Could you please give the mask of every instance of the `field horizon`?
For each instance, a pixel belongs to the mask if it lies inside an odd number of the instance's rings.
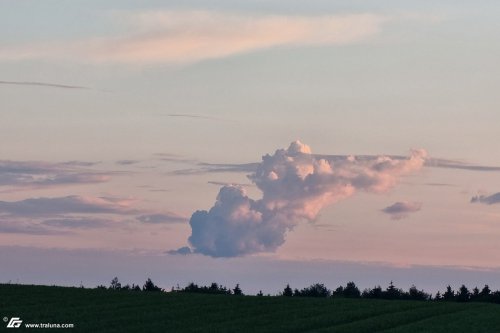
[[[474,302],[469,303],[359,299],[339,297],[319,298],[309,297],[251,296],[217,295],[173,292],[140,292],[117,290],[70,287],[0,284],[0,310],[5,322],[12,318],[22,320],[23,325],[49,324],[74,325],[71,331],[94,332],[149,332],[153,331],[176,332],[374,332],[491,332],[500,330],[500,305]],[[1,325],[1,332],[7,326]]]
[[[500,1],[302,0],[70,0],[0,0],[0,281],[17,284],[0,284],[0,331],[63,329],[87,332],[368,332],[403,333],[411,332],[500,332],[500,119],[498,89],[500,85]]]

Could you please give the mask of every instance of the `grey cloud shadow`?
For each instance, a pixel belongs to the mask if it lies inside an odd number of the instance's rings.
[[[397,202],[389,206],[382,209],[382,212],[389,215],[393,219],[398,220],[406,217],[410,214],[418,212],[422,209],[422,203],[418,202],[409,202],[403,201],[401,202]]]
[[[482,195],[475,196],[471,198],[470,202],[473,203],[480,203],[488,205],[499,204],[500,202],[500,192],[493,194],[488,196]]]

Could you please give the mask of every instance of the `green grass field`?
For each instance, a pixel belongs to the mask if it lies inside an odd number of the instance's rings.
[[[500,305],[483,303],[457,303],[328,298],[297,298],[242,296],[120,291],[56,287],[9,285],[2,284],[0,288],[0,318],[20,317],[24,323],[73,323],[76,327],[68,331],[91,332],[394,332],[500,332]],[[8,329],[5,322],[0,324],[0,331],[31,331],[27,329]],[[66,331],[61,329],[35,330],[36,331]]]

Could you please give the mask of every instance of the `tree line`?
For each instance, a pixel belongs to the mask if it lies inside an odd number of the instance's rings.
[[[242,295],[244,295],[238,283],[233,290],[214,282],[209,286],[199,286],[191,281],[185,288],[180,288],[178,285],[175,289],[173,286],[170,292],[202,293],[213,294]],[[157,292],[166,292],[166,290],[158,286],[149,278],[147,279],[142,288],[138,285],[134,284],[130,285],[129,284],[123,285],[120,283],[118,277],[114,277],[111,281],[109,286],[100,285],[95,288],[100,289],[116,290],[129,291],[134,291]]]
[[[391,280],[388,287],[384,289],[379,285],[372,288],[368,288],[361,291],[352,280],[344,286],[340,286],[334,290],[330,290],[323,284],[317,283],[302,289],[292,289],[288,284],[278,296],[295,297],[335,297],[376,299],[397,300],[443,301],[471,302],[469,301],[500,303],[500,291],[492,291],[487,284],[480,290],[476,287],[470,290],[463,284],[456,292],[449,284],[446,288],[446,292],[442,293],[439,291],[434,295],[418,289],[414,284],[406,291],[395,286]]]
[[[292,289],[289,284],[280,292],[275,295],[268,294],[265,296],[299,297],[333,297],[354,298],[398,300],[441,301],[472,302],[483,302],[500,303],[500,291],[492,291],[487,284],[481,290],[476,287],[470,290],[463,284],[456,292],[449,284],[446,288],[446,291],[442,293],[439,291],[434,295],[418,289],[414,284],[406,291],[395,286],[392,281],[385,289],[378,285],[372,288],[368,288],[361,291],[354,282],[350,281],[344,286],[340,286],[334,290],[328,289],[323,283],[316,283],[302,289]],[[217,294],[243,296],[244,294],[239,284],[231,289],[218,283],[214,282],[207,286],[199,285],[192,282],[183,288],[178,286],[170,288],[170,292],[187,293]],[[122,285],[115,276],[108,287],[101,285],[97,287],[99,289],[140,291],[151,292],[165,292],[167,291],[159,287],[148,277],[142,288],[138,285],[132,284]],[[264,296],[263,292],[260,290],[257,296]]]
[[[118,277],[114,277],[110,283],[109,287],[103,286],[105,285],[100,285],[95,288],[100,289],[119,290],[126,291],[134,291],[157,292],[163,292],[164,290],[165,289],[159,287],[155,284],[153,282],[149,277],[141,288],[139,285],[132,284],[132,285],[127,284],[123,285],[119,282]]]

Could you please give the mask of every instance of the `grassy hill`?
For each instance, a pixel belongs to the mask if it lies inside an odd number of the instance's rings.
[[[460,303],[372,300],[367,299],[266,297],[121,291],[57,287],[12,285],[0,284],[0,318],[20,317],[24,323],[74,323],[76,328],[67,331],[80,332],[272,332],[445,332],[500,332],[500,305],[483,303]],[[0,331],[19,331],[28,329],[6,329],[7,323],[0,322]],[[59,328],[45,331],[64,331]]]

